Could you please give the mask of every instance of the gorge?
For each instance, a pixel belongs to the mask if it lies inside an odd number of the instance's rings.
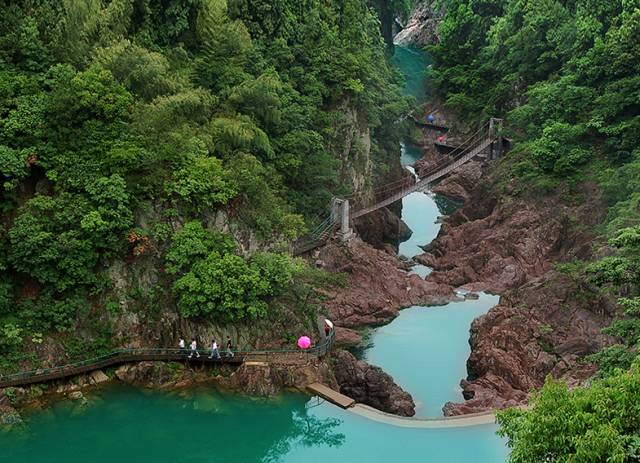
[[[620,0],[608,3],[511,0],[320,1],[216,0],[106,0],[98,2],[30,2],[0,5],[0,141],[0,383],[30,369],[36,376],[57,365],[77,365],[115,353],[176,348],[178,339],[192,339],[203,355],[214,339],[235,349],[237,362],[198,364],[180,356],[111,365],[79,376],[0,389],[0,461],[165,461],[369,461],[408,460],[531,463],[541,461],[636,461],[640,452],[639,288],[637,86],[640,4]],[[359,405],[346,411],[301,391],[318,382],[353,398]],[[352,214],[336,230],[335,198],[350,200]],[[325,342],[324,319],[332,320],[331,343]],[[311,337],[312,349],[305,352],[300,336]]]

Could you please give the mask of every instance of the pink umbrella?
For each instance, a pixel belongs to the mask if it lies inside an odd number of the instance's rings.
[[[309,337],[305,336],[301,336],[298,340],[297,342],[298,346],[302,349],[308,349],[311,345],[311,340]]]

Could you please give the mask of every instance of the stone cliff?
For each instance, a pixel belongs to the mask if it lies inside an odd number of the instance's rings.
[[[584,298],[590,288],[577,287],[575,282],[554,270],[554,262],[588,257],[594,237],[592,233],[593,227],[602,220],[605,209],[592,185],[583,185],[584,205],[568,206],[558,198],[539,200],[535,197],[521,195],[513,182],[500,178],[502,170],[480,163],[470,163],[435,187],[434,191],[452,195],[467,200],[464,206],[445,220],[438,236],[417,259],[435,270],[428,276],[427,282],[460,286],[476,291],[486,291],[502,294],[500,304],[473,322],[470,341],[472,352],[467,364],[469,377],[461,382],[466,402],[461,404],[448,403],[445,407],[445,415],[455,415],[526,403],[529,394],[541,386],[548,374],[572,384],[579,384],[594,375],[594,367],[584,361],[584,357],[611,343],[611,339],[599,331],[612,320],[614,306],[610,300],[594,294],[593,298]]]
[[[401,24],[402,28],[394,37],[393,42],[399,45],[420,47],[437,43],[439,39],[438,27],[444,13],[441,4],[435,0],[420,0],[415,3],[410,16],[406,22]]]

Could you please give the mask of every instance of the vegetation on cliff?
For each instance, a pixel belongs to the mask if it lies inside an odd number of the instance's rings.
[[[177,306],[182,316],[223,322],[266,316],[269,302],[290,287],[298,274],[310,274],[285,254],[287,244],[305,231],[324,210],[331,196],[349,189],[349,180],[341,177],[345,164],[361,156],[366,148],[358,139],[345,154],[343,144],[348,130],[371,131],[371,157],[381,170],[388,150],[398,148],[391,128],[407,107],[386,58],[377,15],[364,0],[349,0],[337,3],[314,0],[249,1],[243,0],[108,0],[58,1],[35,0],[0,4],[0,226],[0,353],[6,361],[17,351],[29,351],[50,334],[74,344],[72,333],[81,331],[86,342],[78,351],[111,343],[109,314],[117,314],[121,307],[113,275],[130,279],[124,283],[138,307],[152,315],[158,306]],[[345,107],[359,116],[355,122],[347,117]],[[142,280],[151,267],[158,277]],[[257,248],[272,250],[250,255]]]
[[[637,368],[629,370],[637,354],[640,341],[640,207],[640,100],[637,95],[640,88],[640,3],[636,0],[593,1],[523,0],[444,0],[446,15],[440,28],[441,42],[430,48],[434,59],[433,80],[447,107],[483,120],[489,115],[505,117],[507,132],[517,140],[516,148],[499,167],[505,192],[537,200],[551,195],[572,206],[583,201],[585,190],[600,196],[608,210],[605,221],[594,231],[598,236],[589,262],[574,261],[557,266],[559,270],[580,282],[586,297],[593,298],[596,291],[619,297],[619,319],[605,330],[620,342],[591,357],[600,367],[601,380],[588,389],[570,392],[552,381],[545,386],[531,412],[511,412],[502,416],[503,431],[514,449],[511,461],[638,461],[638,422],[628,413],[638,413]]]

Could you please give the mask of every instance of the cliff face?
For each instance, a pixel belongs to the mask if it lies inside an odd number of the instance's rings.
[[[190,321],[181,317],[170,294],[171,279],[164,272],[163,249],[156,248],[154,242],[145,253],[125,260],[115,260],[109,263],[108,272],[114,287],[105,297],[117,304],[118,310],[95,313],[105,323],[114,327],[113,338],[117,345],[134,347],[147,346],[173,346],[179,336],[194,337],[207,344],[211,338],[220,339],[229,335],[237,346],[276,347],[282,344],[282,333],[306,332],[310,327],[294,313],[285,312],[279,320],[260,321],[247,323],[219,324],[203,321]],[[335,129],[336,136],[331,148],[336,159],[340,162],[342,182],[348,184],[355,191],[370,191],[373,184],[374,164],[371,155],[372,135],[365,118],[347,102],[340,108],[341,122]],[[257,251],[269,250],[281,244],[277,239],[269,240],[259,239],[253,230],[236,219],[230,211],[220,210],[203,217],[207,228],[230,234],[236,242],[239,252],[248,257]],[[410,232],[395,214],[386,208],[367,218],[366,227],[361,228],[368,241],[380,246]],[[157,221],[161,212],[148,208],[136,220],[144,227]],[[389,160],[391,176],[401,170],[398,160],[390,153]],[[176,217],[172,225],[176,230],[182,227],[182,217]],[[52,348],[48,356],[53,361],[58,352]],[[150,311],[146,308],[156,306],[158,310]],[[56,344],[54,339],[48,345]]]
[[[592,186],[584,185],[586,204],[569,208],[557,198],[545,198],[544,202],[531,198],[521,198],[512,191],[512,184],[503,189],[493,175],[484,175],[479,181],[477,165],[460,170],[434,189],[441,192],[458,191],[457,196],[468,198],[466,205],[446,220],[438,236],[418,260],[435,268],[426,281],[502,294],[500,304],[473,322],[470,341],[472,352],[467,364],[469,377],[461,382],[467,402],[460,404],[449,403],[445,407],[445,415],[455,415],[526,403],[529,393],[540,387],[548,374],[577,385],[594,374],[594,366],[584,362],[584,357],[610,344],[612,340],[599,331],[613,319],[613,302],[603,297],[584,298],[589,288],[577,287],[575,282],[552,269],[554,262],[588,257],[593,237],[590,230],[602,219],[605,210]]]
[[[439,40],[438,30],[439,24],[444,14],[443,6],[436,0],[421,0],[416,2],[409,18],[405,24],[401,24],[402,28],[394,37],[394,43],[399,45],[420,47],[437,43]]]

